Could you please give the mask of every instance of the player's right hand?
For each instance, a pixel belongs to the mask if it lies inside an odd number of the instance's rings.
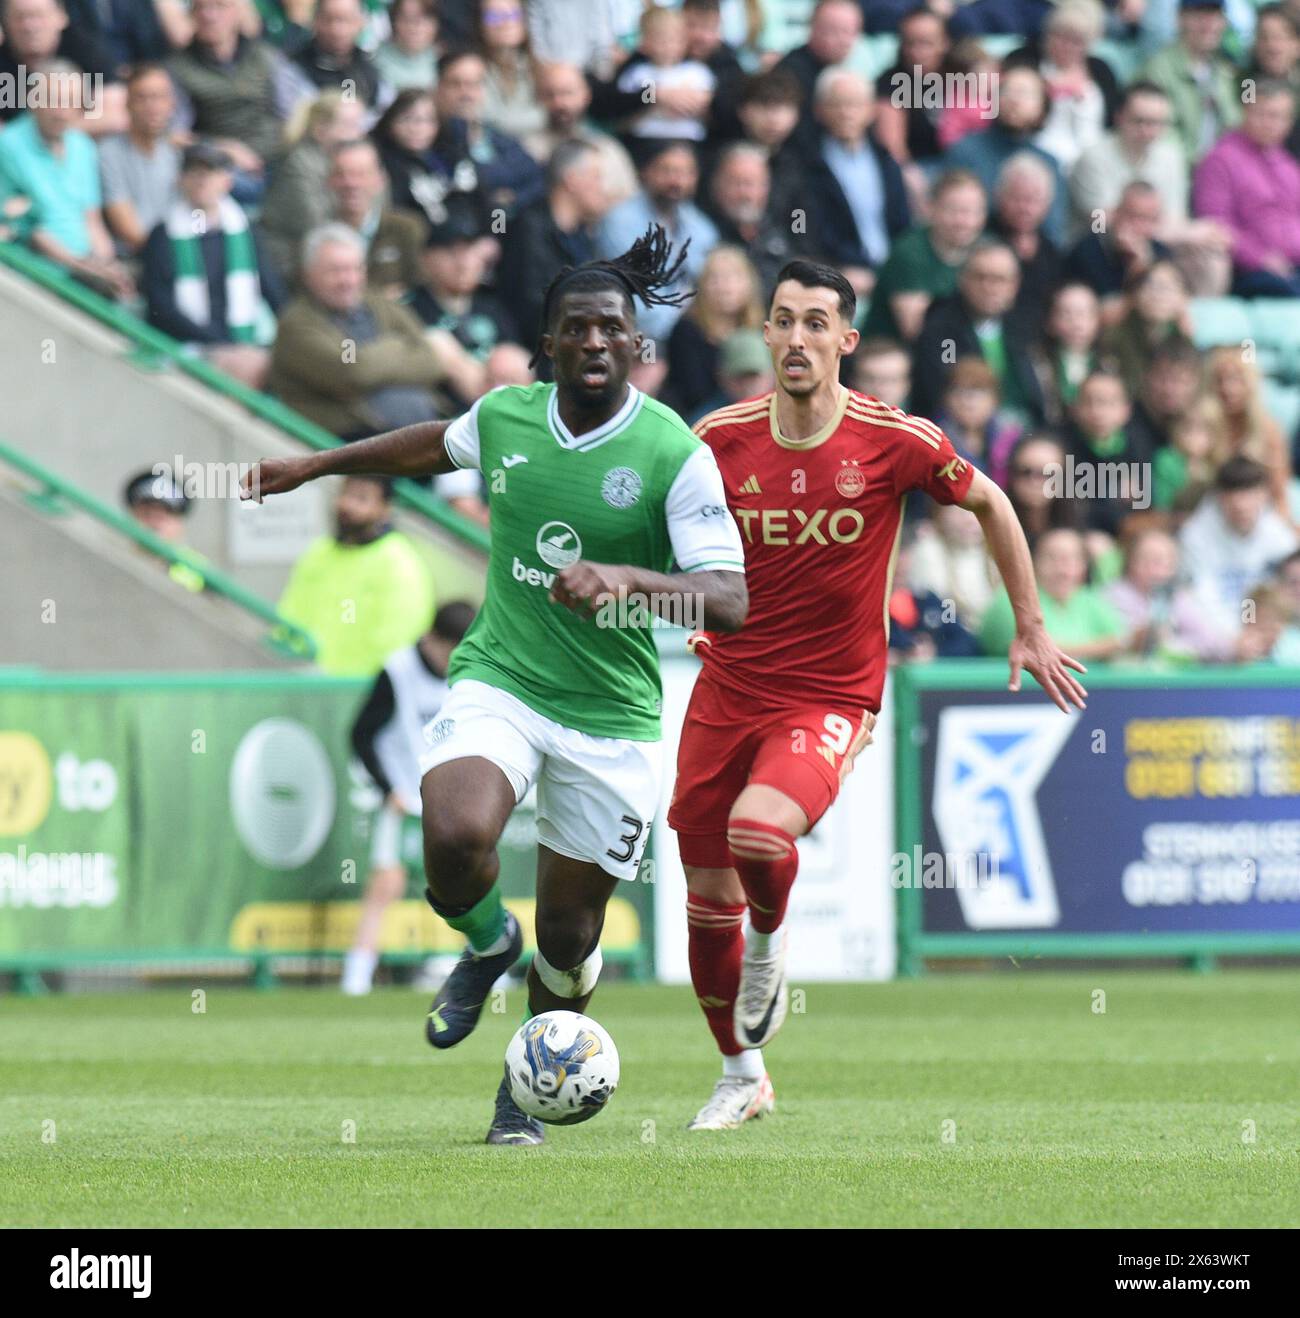
[[[240,500],[252,499],[261,503],[266,495],[287,493],[299,487],[309,476],[301,459],[266,458],[254,464],[244,476],[240,484]]]

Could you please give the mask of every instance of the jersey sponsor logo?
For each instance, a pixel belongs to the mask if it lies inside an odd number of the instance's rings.
[[[752,474],[747,480],[738,487],[738,493],[745,494],[757,494],[762,492],[757,476]]]
[[[844,460],[834,479],[835,489],[843,496],[847,498],[855,498],[859,496],[865,491],[867,482],[866,477],[859,466],[856,460]]]
[[[640,498],[642,491],[642,479],[638,472],[631,468],[624,466],[610,469],[603,479],[601,487],[601,498],[609,505],[617,509],[631,508]]]
[[[703,505],[700,510],[700,518],[706,518],[723,515],[728,511],[724,505]]]
[[[528,463],[528,456],[517,454],[502,457],[502,465],[507,468],[511,468],[517,465]]]
[[[566,523],[559,521],[551,521],[542,526],[536,536],[536,551],[541,560],[552,568],[561,569],[571,565],[580,559],[582,551],[581,541],[576,530]]]
[[[768,545],[851,544],[861,538],[866,522],[861,512],[852,508],[806,510],[800,509],[739,509],[734,511],[747,543],[760,543]]]
[[[936,477],[946,477],[954,482],[959,479],[968,464],[961,457],[955,457],[947,463],[936,470]]]

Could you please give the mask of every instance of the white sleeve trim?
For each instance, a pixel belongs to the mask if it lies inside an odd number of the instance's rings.
[[[478,415],[484,396],[475,401],[469,411],[454,419],[444,433],[444,446],[449,457],[458,468],[479,469],[481,464]]]
[[[669,490],[665,503],[665,510],[675,561],[683,572],[714,570],[744,571],[744,552],[738,528],[727,506],[722,478],[713,453],[702,443],[684,462]]]

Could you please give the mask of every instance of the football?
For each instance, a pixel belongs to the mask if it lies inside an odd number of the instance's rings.
[[[506,1051],[506,1071],[513,1099],[529,1116],[550,1124],[576,1124],[590,1119],[603,1109],[617,1088],[619,1077],[619,1057],[612,1038],[600,1024],[583,1014],[555,1009],[530,1018],[514,1034]]]

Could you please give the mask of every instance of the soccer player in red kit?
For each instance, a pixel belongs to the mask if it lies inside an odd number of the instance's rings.
[[[938,426],[840,385],[840,361],[856,347],[854,292],[838,270],[799,259],[780,273],[764,331],[777,374],[774,392],[723,408],[698,421],[694,431],[713,449],[745,548],[751,607],[745,627],[735,634],[698,634],[693,647],[702,664],[682,730],[675,791],[668,819],[677,834],[688,885],[687,913],[691,980],[723,1058],[723,1076],[691,1129],[729,1129],[773,1109],[774,1096],[761,1053],[786,1014],[784,917],[797,866],[796,839],[809,831],[831,805],[858,752],[869,742],[886,672],[889,597],[906,495],[915,488],[976,513],[1013,604],[1018,631],[1010,650],[1012,691],[1026,669],[1064,711],[1087,695],[1071,671],[1087,671],[1055,645],[1044,629],[1028,547],[1008,499],[989,478],[959,457]]]

